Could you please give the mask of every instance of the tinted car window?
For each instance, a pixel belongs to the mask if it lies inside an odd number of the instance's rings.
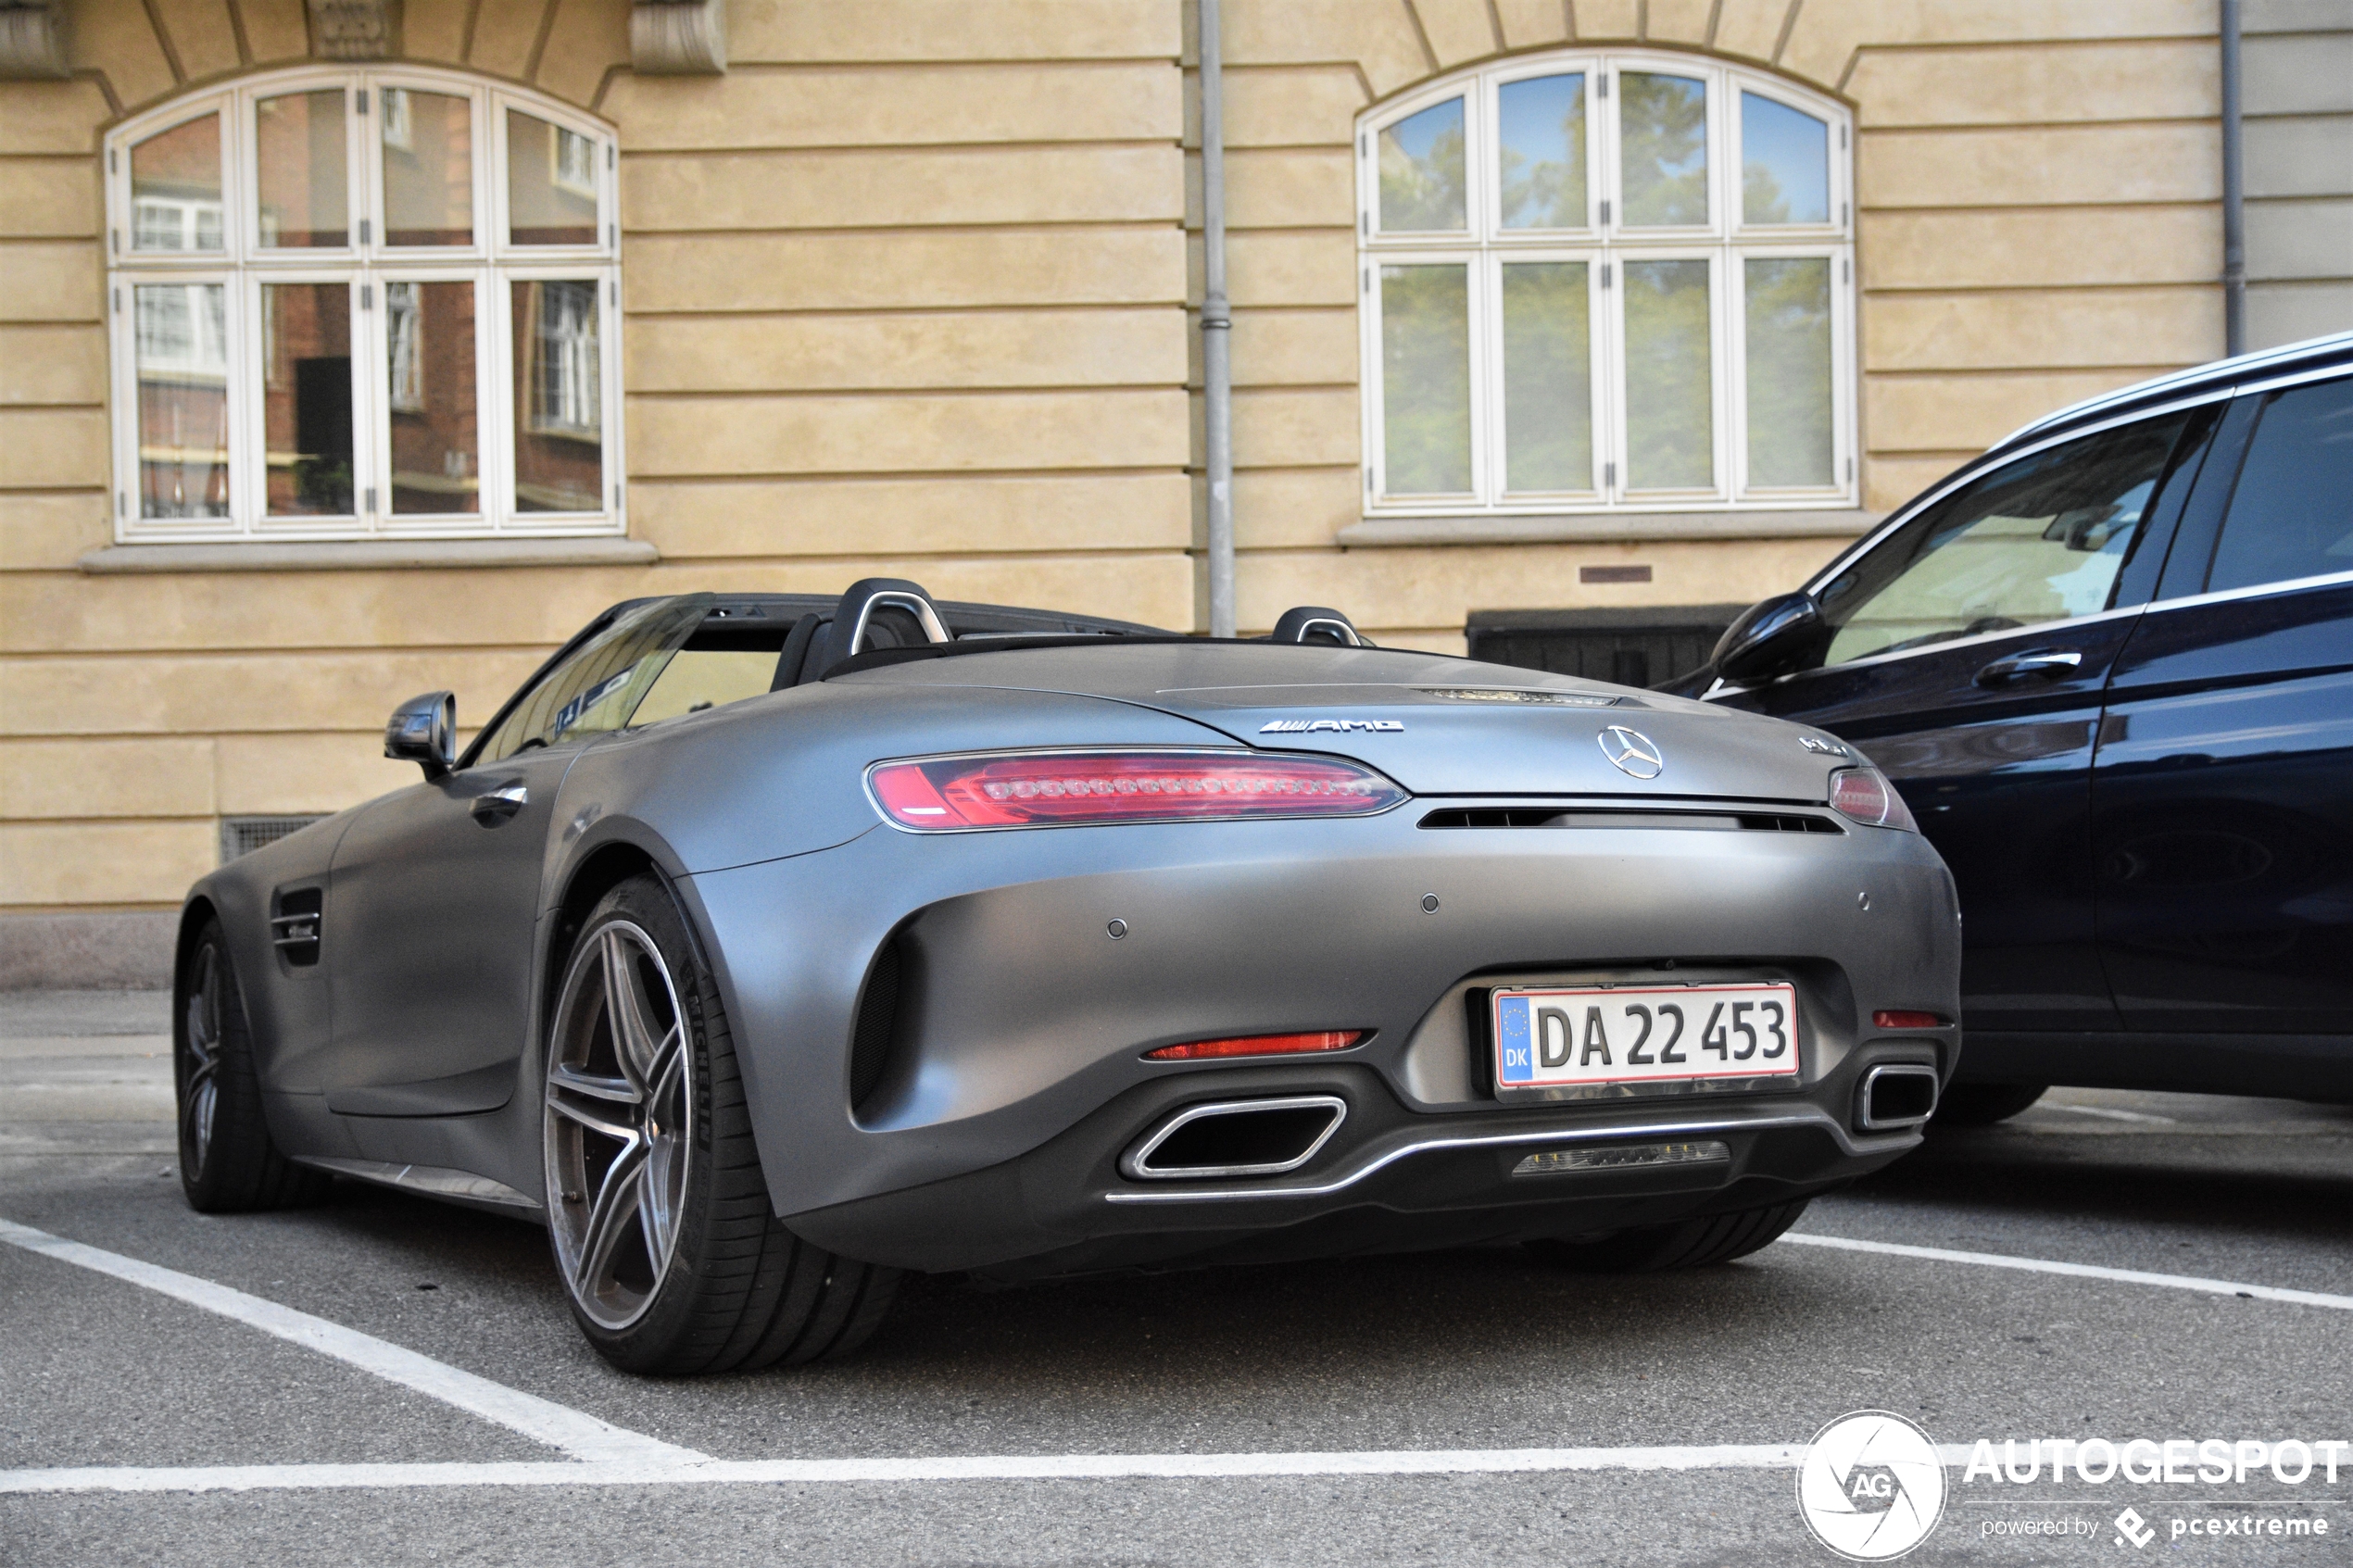
[[[523,696],[483,746],[476,762],[494,762],[536,746],[551,746],[622,728],[674,654],[698,628],[715,601],[709,594],[662,599],[625,614],[583,646]]]
[[[2070,619],[2109,608],[2118,575],[2138,541],[2187,416],[2175,415],[2122,427],[2059,445],[1996,469],[1929,508],[1826,585],[1818,596],[1831,635],[1823,663],[1831,664],[1994,631]]]
[[[2247,449],[2220,538],[2207,585],[2210,592],[2353,570],[2353,378],[2298,387],[2274,395],[2263,410]]]

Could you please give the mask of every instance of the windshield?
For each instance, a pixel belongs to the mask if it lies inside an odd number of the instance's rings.
[[[483,745],[475,761],[493,762],[535,748],[560,745],[623,728],[674,655],[700,626],[716,601],[711,594],[694,594],[658,600],[624,613],[585,643],[522,696]]]

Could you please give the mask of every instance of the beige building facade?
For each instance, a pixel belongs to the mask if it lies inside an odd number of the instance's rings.
[[[0,980],[119,983],[154,975],[162,915],[259,820],[327,813],[414,779],[377,755],[384,714],[414,692],[450,686],[469,731],[570,631],[617,598],[699,588],[833,592],[867,574],[915,577],[939,597],[1045,605],[1205,630],[1199,78],[1193,6],[1173,0],[60,0],[0,17]],[[2201,0],[1225,0],[1222,36],[1238,620],[1247,634],[1299,602],[1340,606],[1378,641],[1460,653],[1473,612],[1722,606],[1791,587],[1889,509],[2032,416],[2225,351],[2218,5]],[[2353,326],[2353,5],[2282,0],[2246,6],[2251,347]]]

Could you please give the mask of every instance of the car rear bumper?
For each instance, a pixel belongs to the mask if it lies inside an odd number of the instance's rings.
[[[1861,1052],[1834,1081],[1806,1096],[1712,1097],[1432,1116],[1405,1109],[1376,1073],[1360,1064],[1229,1069],[1138,1086],[1040,1147],[996,1167],[918,1187],[791,1216],[791,1227],[820,1245],[870,1261],[930,1272],[974,1270],[1006,1278],[1499,1243],[1613,1230],[1783,1202],[1816,1194],[1882,1166],[1918,1145],[1919,1128],[1861,1133],[1818,1102],[1854,1096],[1870,1064],[1926,1060],[1908,1044]],[[1349,1107],[1340,1126],[1306,1165],[1280,1176],[1146,1182],[1123,1174],[1122,1157],[1189,1105],[1309,1097],[1337,1098]],[[1723,1153],[1684,1164],[1529,1171],[1530,1156],[1653,1150],[1664,1146]]]
[[[926,1269],[1112,1267],[1181,1258],[1446,1244],[1482,1225],[1501,1235],[1553,1235],[1769,1202],[1845,1180],[1901,1154],[1915,1135],[1859,1129],[1854,1100],[1871,1065],[1902,1060],[1949,1077],[1958,1042],[1953,1028],[1890,1035],[1872,1028],[1874,1009],[1957,1012],[1958,918],[1943,862],[1918,834],[1856,826],[1841,833],[1420,827],[1438,801],[1418,800],[1378,819],[1069,829],[923,837],[879,828],[839,848],[682,880],[711,947],[775,1210],[803,1233],[853,1257]],[[1481,985],[1750,980],[1787,980],[1799,992],[1801,1073],[1764,1090],[1502,1104],[1489,1088],[1464,993]],[[1118,1161],[1176,1110],[1208,1100],[1288,1094],[1340,1097],[1346,1120],[1306,1165],[1248,1180],[1248,1193],[1122,1176]],[[1724,1122],[1732,1157],[1711,1168],[1511,1176],[1509,1150],[1682,1135],[1656,1129]],[[1327,1029],[1370,1031],[1368,1042],[1340,1056],[1242,1064],[1145,1061],[1144,1051],[1186,1039]],[[898,947],[896,1006],[876,1010],[878,956]]]

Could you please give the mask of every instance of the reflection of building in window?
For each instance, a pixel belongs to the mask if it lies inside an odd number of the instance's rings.
[[[548,282],[536,287],[537,320],[535,332],[533,429],[544,432],[597,435],[601,427],[596,284],[591,282]]]
[[[226,378],[227,343],[224,289],[213,284],[144,285],[136,290],[137,358],[142,383],[166,379],[220,382]]]
[[[389,401],[393,410],[415,412],[423,408],[422,342],[422,328],[418,301],[419,284],[409,282],[395,282],[385,285],[386,326],[390,361]]]
[[[413,135],[409,96],[407,91],[396,87],[386,87],[382,91],[383,137],[384,145],[406,150],[412,146]]]
[[[218,201],[190,201],[142,197],[133,204],[133,248],[144,251],[218,251],[221,249],[222,205]]]
[[[555,185],[573,194],[593,198],[595,194],[595,144],[591,138],[552,124],[549,129],[553,138],[552,169]]]

